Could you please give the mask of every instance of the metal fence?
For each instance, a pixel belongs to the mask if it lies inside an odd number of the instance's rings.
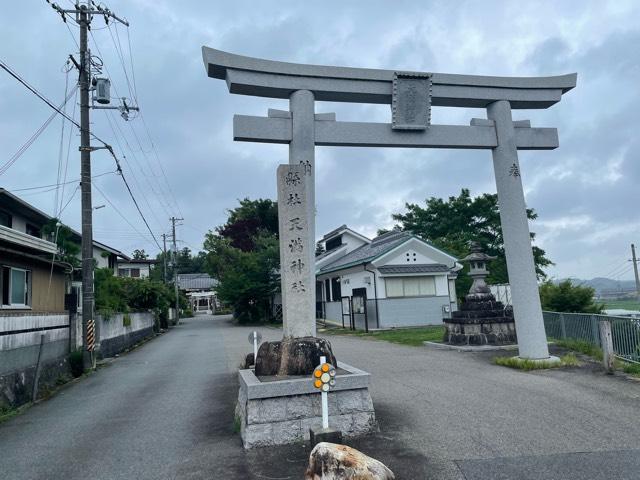
[[[614,354],[624,360],[640,364],[640,318],[621,317],[593,314],[563,313],[544,311],[543,315],[547,336],[557,339],[572,339],[585,341],[602,348],[599,327],[599,322],[603,320],[610,322],[611,326]]]

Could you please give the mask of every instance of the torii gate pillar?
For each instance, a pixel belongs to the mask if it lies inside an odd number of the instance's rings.
[[[517,150],[515,133],[509,101],[501,100],[487,106],[487,117],[494,122],[498,145],[492,149],[494,169],[507,267],[511,289],[513,309],[520,357],[530,359],[544,359],[549,357],[547,342],[542,314],[534,260],[531,245],[531,241]]]

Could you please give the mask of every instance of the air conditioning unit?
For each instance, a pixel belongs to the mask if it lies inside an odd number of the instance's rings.
[[[96,78],[95,91],[95,99],[98,103],[103,104],[110,104],[110,80],[106,78]]]

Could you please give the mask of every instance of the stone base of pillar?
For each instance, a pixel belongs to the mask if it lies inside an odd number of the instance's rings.
[[[524,361],[540,363],[553,364],[560,363],[561,361],[562,360],[558,357],[554,356],[550,356],[546,358],[535,359],[527,358],[518,357],[520,356],[512,357],[519,360]]]
[[[315,337],[301,337],[297,338],[286,338],[281,341],[265,342],[260,345],[255,363],[256,375],[261,376],[270,376],[311,375],[316,367],[320,364],[320,357],[325,356],[327,362],[335,366],[337,363],[330,342],[324,339]]]
[[[311,375],[279,379],[279,377],[257,377],[252,369],[239,370],[239,380],[240,386],[236,411],[236,421],[239,425],[244,448],[251,448],[310,441],[310,428],[322,428],[322,412],[320,392],[314,387]],[[373,404],[369,390],[370,374],[345,364],[338,362],[338,372],[335,378],[337,383],[328,394],[329,420],[329,427],[341,433],[345,439],[378,431]]]

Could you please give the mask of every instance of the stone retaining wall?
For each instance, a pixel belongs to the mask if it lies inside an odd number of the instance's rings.
[[[309,439],[309,427],[322,425],[321,394],[313,387],[311,378],[298,378],[274,381],[260,382],[251,370],[240,370],[240,387],[236,415],[240,423],[241,436],[245,448],[250,448],[299,442]],[[369,374],[344,364],[339,363],[340,368],[351,372],[336,376],[336,387],[328,394],[329,414],[329,426],[341,430],[344,437],[352,437],[375,431],[377,427],[373,404],[368,388]]]

